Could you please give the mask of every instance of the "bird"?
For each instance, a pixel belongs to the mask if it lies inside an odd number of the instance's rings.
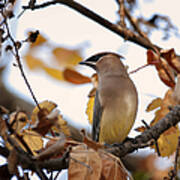
[[[94,105],[93,110],[92,136],[92,139],[97,142],[108,144],[113,144],[120,143],[124,141],[128,135],[135,121],[137,112],[138,104],[138,96],[136,88],[133,82],[130,78],[128,74],[127,69],[122,62],[123,57],[121,55],[111,52],[101,52],[90,57],[84,61],[79,62],[82,65],[86,65],[92,68],[97,72],[98,80],[98,86],[96,92]]]

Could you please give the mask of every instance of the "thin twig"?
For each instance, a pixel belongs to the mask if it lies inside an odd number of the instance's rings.
[[[58,171],[55,176],[54,179],[54,180],[58,180],[57,179],[61,171]]]
[[[4,22],[4,26],[5,25],[7,32],[7,34],[9,38],[13,44],[15,51],[15,57],[19,68],[22,76],[25,82],[25,83],[27,86],[34,101],[39,110],[41,110],[41,109],[38,102],[36,97],[35,96],[31,87],[28,81],[24,71],[23,68],[20,58],[20,57],[19,53],[18,48],[15,41],[10,32],[9,27],[6,19]]]
[[[142,31],[141,30],[138,25],[135,19],[132,17],[127,9],[124,9],[126,16],[131,24],[135,30],[136,32],[137,30],[137,33],[151,43],[149,39],[146,34]]]
[[[137,68],[137,69],[134,70],[129,72],[129,74],[131,74],[135,73],[144,68],[150,65],[151,64],[146,64],[142,66]]]
[[[119,11],[118,12],[120,16],[120,19],[119,23],[122,27],[126,27],[125,20],[125,13],[124,0],[118,0],[119,6]]]
[[[174,177],[172,179],[174,180],[177,176],[177,168],[179,155],[180,147],[180,135],[178,138],[178,143],[175,156],[174,168],[173,173]]]
[[[154,143],[158,156],[161,156],[158,143],[156,139],[154,139],[155,142]],[[143,123],[147,129],[150,129],[150,127],[143,119],[142,121]]]
[[[80,4],[75,1],[71,0],[51,0],[53,1],[49,1],[39,4],[32,6],[34,7],[27,6],[23,6],[23,9],[30,9],[32,10],[41,9],[52,5],[61,4],[65,5],[82,14],[92,20],[106,28],[111,31],[126,39],[139,45],[147,49],[151,49],[155,51],[155,48],[160,50],[161,48],[151,43],[142,37],[129,30],[127,32],[127,29],[120,26],[116,24],[111,23],[111,22],[97,14]]]

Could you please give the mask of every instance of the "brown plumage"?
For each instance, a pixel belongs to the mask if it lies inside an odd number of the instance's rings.
[[[98,75],[98,87],[96,93],[94,108],[93,121],[92,136],[93,140],[110,144],[115,143],[119,143],[123,141],[127,136],[133,125],[136,117],[138,101],[137,91],[131,79],[130,79],[125,67],[121,61],[122,57],[114,53],[108,53],[100,53],[91,57],[85,61],[80,63],[90,66],[95,69]]]

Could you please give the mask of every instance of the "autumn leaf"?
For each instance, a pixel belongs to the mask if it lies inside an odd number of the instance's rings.
[[[123,165],[119,158],[116,157],[108,153],[103,150],[100,150],[96,151],[83,145],[80,145],[73,147],[71,152],[70,155],[70,162],[68,172],[68,176],[69,180],[76,180],[74,179],[82,180],[86,179],[87,180],[92,180],[90,179],[97,180],[104,179],[113,180],[117,180],[122,179],[120,180],[132,179]]]
[[[172,127],[166,131],[162,134],[161,135],[157,141],[161,156],[168,156],[172,155],[175,151],[177,146],[178,140],[178,138],[180,134],[180,130],[178,126],[174,126],[176,127]],[[156,107],[161,107],[155,112],[155,116],[153,120],[150,124],[150,126],[153,126],[155,124],[167,114],[170,110],[169,111],[169,106],[175,106],[177,103],[176,99],[174,97],[174,91],[173,89],[169,89],[166,93],[163,99],[159,100],[154,100],[147,106],[153,109]],[[153,144],[152,149],[153,147],[156,151],[156,148]],[[176,87],[175,88],[176,90]],[[143,129],[142,130],[143,132]]]
[[[51,127],[52,131],[58,133],[63,132],[63,134],[67,136],[68,138],[71,134],[69,126],[68,128],[68,123],[63,119],[62,115],[58,115],[58,119],[55,124]]]
[[[119,180],[119,179],[123,180],[127,180],[127,179],[131,180],[133,179],[124,166],[120,159],[116,157],[109,153],[107,153],[101,150],[99,150],[99,154],[102,160],[102,165],[101,178],[111,180]]]
[[[72,150],[70,154],[70,159],[68,171],[68,179],[71,180],[85,180],[83,179],[89,180],[93,179],[94,180],[99,180],[101,176],[102,166],[102,162],[98,152],[97,152],[91,149],[89,150],[83,146],[85,145],[80,145],[72,148]],[[79,163],[80,162],[82,163]]]
[[[165,60],[166,59],[160,58],[160,56],[156,54],[151,50],[148,50],[147,53],[147,60],[148,64],[155,65],[156,69],[157,69],[158,73],[159,76],[162,81],[163,82],[168,86],[172,88],[175,86],[175,79],[174,74],[171,67],[168,64]]]
[[[26,126],[29,121],[27,114],[24,112],[20,111],[18,112],[14,112],[10,114],[10,118],[9,122],[11,127],[17,132],[15,133],[20,133],[22,129]]]
[[[89,123],[92,124],[93,122],[93,110],[95,98],[93,95],[92,97],[90,97],[87,104],[86,113],[87,114]]]
[[[63,72],[60,70],[46,66],[44,66],[43,69],[48,75],[57,80],[64,80]]]
[[[42,60],[33,56],[29,53],[30,54],[25,55],[24,58],[26,62],[26,63],[30,70],[34,70],[38,68],[42,68],[46,65],[41,61]]]
[[[43,136],[49,132],[51,130],[54,132],[60,133],[64,133],[64,135],[69,136],[71,135],[69,128],[66,121],[62,118],[62,115],[60,115],[60,112],[57,108],[56,110],[57,105],[54,103],[50,101],[43,101],[43,102],[39,104],[39,105],[41,109],[40,109],[37,107],[35,107],[32,113],[31,120],[31,124],[33,124],[33,130],[37,132]]]
[[[135,129],[135,131],[140,132],[144,132],[146,129],[146,127],[142,126],[138,127]]]
[[[93,141],[93,140],[86,136],[84,136],[83,139],[83,143],[85,144],[90,148],[94,149],[96,151],[99,149],[104,149],[104,145],[101,143]]]
[[[74,70],[69,68],[66,68],[63,72],[64,79],[69,82],[75,84],[81,84],[90,83],[91,81],[91,79],[89,77],[85,76]]]
[[[43,108],[47,109],[47,110],[49,113],[58,106],[54,103],[54,102],[46,100],[41,103],[39,103],[40,108],[42,108],[43,110]],[[37,120],[38,122],[38,115],[39,111],[40,111],[38,107],[36,106],[33,110],[31,117],[31,124],[35,124],[36,122]]]
[[[146,109],[147,112],[149,112],[161,106],[162,100],[161,98],[157,98],[155,99],[150,103]]]
[[[58,121],[58,117],[57,116],[59,115],[57,115],[59,111],[54,111],[55,113],[55,115],[53,116],[50,114],[54,112],[47,112],[49,111],[45,108],[44,108],[42,109],[38,112],[38,121],[35,127],[33,127],[33,130],[37,132],[43,136],[45,136],[49,131],[54,124]]]
[[[158,142],[158,146],[160,151],[161,156],[164,157],[172,155],[176,150],[178,142],[178,138],[180,135],[180,130],[178,126],[174,126],[176,127],[172,127],[163,133],[160,137],[157,142]],[[156,150],[155,146],[152,147]]]
[[[180,73],[180,60],[176,55],[174,49],[173,48],[171,49],[167,50],[163,50],[161,51],[161,55],[165,60],[166,58],[166,60],[171,67],[178,73]]]
[[[34,154],[35,155],[38,153],[35,153],[43,147],[43,140],[41,135],[36,132],[32,130],[24,130],[21,134],[24,140],[28,146]]]
[[[77,65],[81,60],[82,62],[82,59],[78,51],[76,50],[71,50],[60,47],[55,47],[57,48],[53,49],[52,53],[55,57],[58,63],[62,66],[62,65],[65,66],[69,66],[69,65],[73,66]]]

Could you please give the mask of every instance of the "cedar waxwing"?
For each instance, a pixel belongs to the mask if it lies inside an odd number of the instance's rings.
[[[93,118],[92,136],[93,140],[109,144],[118,143],[122,142],[126,138],[134,123],[136,117],[138,102],[138,97],[136,89],[134,84],[130,78],[127,72],[126,68],[121,61],[122,56],[114,53],[105,52],[101,53],[95,55],[80,63],[81,64],[87,65],[91,67],[96,70],[98,77],[98,86],[96,92],[94,107]]]

